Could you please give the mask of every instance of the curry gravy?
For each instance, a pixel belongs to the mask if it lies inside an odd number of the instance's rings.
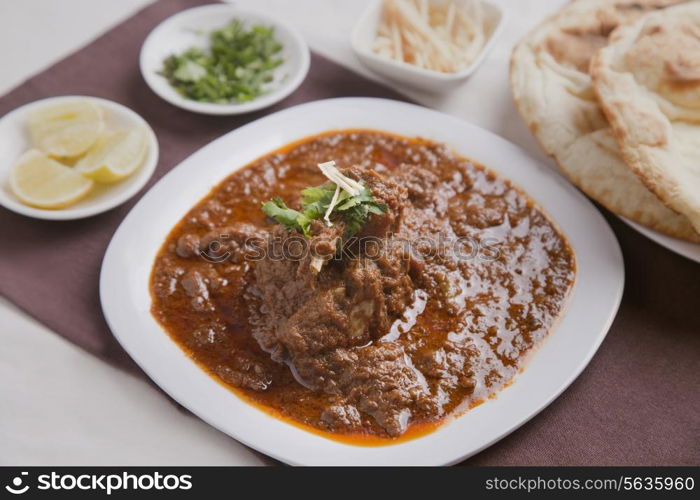
[[[223,180],[172,229],[155,260],[151,277],[152,313],[175,342],[209,374],[237,394],[267,412],[325,436],[356,444],[388,444],[426,434],[456,413],[479,404],[509,382],[521,368],[526,357],[547,335],[562,311],[575,279],[575,256],[563,235],[526,195],[484,167],[457,155],[442,144],[369,130],[339,130],[300,140],[254,161]],[[338,164],[374,170],[408,192],[401,228],[395,236],[410,241],[421,260],[420,282],[413,303],[387,334],[373,344],[389,343],[405,353],[407,365],[419,375],[423,401],[412,408],[406,426],[398,433],[378,424],[371,412],[360,411],[353,422],[332,416],[338,406],[349,404],[341,395],[311,389],[299,383],[287,364],[274,361],[253,337],[254,322],[266,309],[255,289],[255,259],[249,259],[248,239],[264,240],[277,225],[261,212],[261,203],[279,196],[293,206],[298,203],[300,190],[326,181],[315,165],[333,159]]]

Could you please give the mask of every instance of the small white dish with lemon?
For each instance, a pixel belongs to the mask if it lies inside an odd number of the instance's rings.
[[[158,145],[154,131],[141,116],[123,105],[104,99],[85,96],[60,96],[36,101],[13,110],[0,120],[0,205],[21,214],[42,219],[62,220],[88,217],[108,210],[126,201],[138,192],[153,174],[158,160]]]

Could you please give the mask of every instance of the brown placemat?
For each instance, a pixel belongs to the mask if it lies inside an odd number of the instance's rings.
[[[212,2],[197,0],[158,0],[101,36],[87,46],[22,84],[0,99],[0,116],[23,104],[46,97],[71,94],[97,96],[124,104],[140,114],[155,130],[160,145],[160,158],[155,174],[146,187],[130,201],[110,211],[91,218],[74,221],[43,221],[22,216],[0,207],[0,293],[56,332],[96,355],[120,366],[135,369],[133,364],[111,334],[103,318],[99,302],[98,280],[101,261],[107,246],[118,225],[136,202],[157,180],[191,154],[214,139],[246,123],[278,110],[308,101],[343,96],[370,96],[402,99],[397,93],[370,81],[316,54],[312,54],[309,74],[298,90],[277,105],[255,113],[230,117],[208,116],[182,110],[165,102],[151,91],[142,79],[138,64],[139,51],[146,36],[162,20],[183,9]]]
[[[617,316],[605,340],[589,365],[571,387],[541,413],[510,436],[468,461],[475,465],[700,465],[700,290],[700,264],[674,254],[641,235],[609,213],[605,214],[623,249],[626,279],[624,296]]]
[[[700,296],[700,265],[672,254],[611,218],[626,257],[627,287],[621,310],[604,344],[582,376],[552,405],[512,435],[465,463],[493,465],[700,464],[700,315],[695,308]],[[0,208],[0,294],[61,335],[103,359],[128,370],[139,371],[111,335],[105,323],[99,306],[98,281],[101,259],[114,230],[139,197],[166,172],[203,145],[226,132],[266,114],[301,102],[339,96],[371,96],[402,99],[400,95],[314,54],[309,75],[298,91],[271,109],[240,117],[218,117],[198,115],[175,108],[154,95],[142,81],[137,64],[140,45],[149,31],[163,19],[182,9],[207,2],[195,0],[159,0],[78,51],[0,98],[0,116],[27,102],[54,95],[83,94],[113,99],[137,111],[152,125],[159,139],[161,155],[158,168],[149,185],[130,202],[107,213],[79,221],[54,222],[31,219]]]

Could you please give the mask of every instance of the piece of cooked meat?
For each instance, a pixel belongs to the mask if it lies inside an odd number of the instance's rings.
[[[400,246],[391,245],[387,239],[400,225],[403,205],[407,196],[406,189],[384,179],[375,172],[354,168],[346,171],[348,175],[364,182],[379,202],[390,207],[385,215],[373,215],[346,253],[340,248],[344,227],[341,222],[328,227],[317,221],[312,226],[310,240],[280,227],[273,232],[268,242],[267,258],[257,263],[254,271],[256,292],[261,305],[251,313],[255,321],[254,336],[260,345],[275,361],[287,363],[299,382],[312,389],[343,396],[347,404],[371,416],[390,435],[400,435],[408,424],[412,409],[429,394],[423,375],[413,366],[400,343],[380,341],[413,302],[415,287],[410,271],[414,268]],[[306,245],[308,251],[301,256],[295,251],[285,253],[285,249],[293,249],[297,245]],[[362,243],[371,239],[371,250]]]

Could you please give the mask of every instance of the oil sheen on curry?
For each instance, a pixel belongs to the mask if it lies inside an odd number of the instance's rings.
[[[196,206],[172,230],[156,258],[151,278],[152,312],[174,340],[206,371],[239,395],[276,416],[335,439],[358,443],[391,443],[434,427],[494,394],[517,374],[529,353],[545,338],[561,313],[575,278],[575,258],[567,241],[542,211],[523,193],[487,169],[455,154],[443,144],[367,130],[333,131],[296,142],[259,159],[230,175]]]

